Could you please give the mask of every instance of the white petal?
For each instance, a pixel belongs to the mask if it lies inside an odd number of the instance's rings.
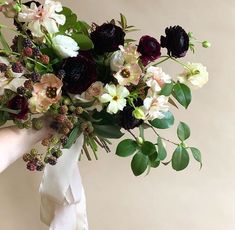
[[[117,89],[117,94],[119,98],[126,98],[130,93],[127,88],[122,86],[118,86]]]
[[[113,97],[117,95],[116,90],[116,86],[114,84],[108,85],[110,84],[106,84],[105,88],[109,94]]]
[[[50,34],[51,34],[55,33],[59,31],[58,28],[57,24],[56,24],[55,20],[48,18],[46,18],[42,23],[42,24]]]
[[[126,99],[119,99],[117,100],[118,108],[118,109],[122,111],[123,109],[126,105]]]
[[[111,114],[116,114],[118,111],[118,105],[116,101],[111,101],[107,108],[107,112]]]
[[[41,26],[38,19],[37,21],[33,21],[28,24],[28,29],[32,32],[33,36],[37,37],[41,37],[44,36],[44,32],[43,34],[41,30]]]
[[[113,97],[112,99],[112,95],[111,97],[110,95],[106,93],[106,94],[101,95],[100,99],[99,99],[101,103],[106,103],[112,101]]]
[[[58,24],[63,25],[64,25],[66,21],[66,18],[63,14],[59,14],[55,13],[51,15],[51,18],[55,20]]]

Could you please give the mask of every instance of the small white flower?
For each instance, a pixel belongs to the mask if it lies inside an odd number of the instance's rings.
[[[171,83],[171,77],[165,73],[163,72],[162,68],[158,67],[150,66],[147,70],[147,72],[144,78],[148,87],[149,87],[155,92],[160,92],[165,83]]]
[[[148,120],[152,120],[157,118],[160,119],[164,118],[164,112],[166,112],[169,110],[169,106],[167,105],[168,101],[168,98],[162,95],[161,96],[147,97],[144,101],[143,106],[143,110],[145,114],[145,119]]]
[[[78,55],[79,46],[78,45],[71,37],[63,35],[58,35],[53,38],[52,39],[53,45],[55,49],[62,58],[75,57]]]
[[[107,112],[111,114],[115,114],[120,110],[122,111],[123,109],[126,105],[126,99],[125,99],[129,94],[129,92],[127,88],[123,86],[117,85],[119,86],[115,86],[114,84],[107,84],[105,87],[105,92],[102,96],[101,94],[100,101],[102,103],[109,103],[109,104],[107,108]]]
[[[45,2],[44,6],[40,5],[39,8],[33,1],[30,6],[31,7],[28,7],[24,5],[22,5],[22,9],[20,13],[18,15],[18,19],[20,22],[24,22],[26,27],[30,30],[33,36],[38,37],[42,37],[45,35],[44,34],[41,27],[43,26],[50,34],[53,34],[59,31],[58,26],[58,25],[62,25],[66,22],[66,17],[62,14],[57,14],[63,10],[62,5],[60,2],[49,0],[45,0]]]
[[[205,84],[206,84],[209,78],[209,75],[205,66],[204,66],[200,63],[187,63],[187,69],[185,66],[185,71],[181,74],[178,77],[178,78],[180,82],[185,84],[194,88],[200,88]]]

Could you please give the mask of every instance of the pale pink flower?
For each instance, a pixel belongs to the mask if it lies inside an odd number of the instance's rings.
[[[128,64],[126,65],[117,72],[114,76],[117,80],[120,85],[125,86],[129,86],[130,84],[137,85],[139,82],[140,78],[142,74],[142,70],[138,64],[134,63],[130,64]]]
[[[61,90],[63,84],[62,81],[53,74],[44,74],[42,77],[41,81],[38,83],[34,84],[33,89],[33,96],[30,98],[29,103],[29,107],[31,112],[34,113],[42,113],[47,111],[51,105],[59,101],[60,100],[62,91]]]
[[[171,83],[171,77],[165,73],[163,72],[162,68],[158,67],[150,66],[147,70],[147,72],[144,78],[148,87],[150,87],[150,90],[154,92],[160,92],[163,87],[166,83]]]
[[[45,0],[45,4],[38,7],[37,6],[33,1],[30,6],[31,7],[28,7],[24,5],[22,5],[22,10],[18,15],[18,19],[20,22],[24,22],[26,27],[30,30],[33,36],[38,37],[43,37],[44,35],[42,28],[42,27],[46,29],[48,33],[52,34],[57,32],[59,31],[58,26],[58,25],[62,25],[66,22],[66,17],[62,14],[58,14],[59,11],[60,13],[63,9],[61,3],[59,2],[54,1],[50,0]]]

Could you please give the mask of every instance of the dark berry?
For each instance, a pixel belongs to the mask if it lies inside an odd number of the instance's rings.
[[[41,79],[41,75],[39,73],[35,72],[34,72],[32,73],[31,73],[30,77],[33,82],[39,82]]]
[[[68,138],[67,136],[62,136],[60,139],[61,144],[64,146],[67,144]]]
[[[19,62],[15,62],[17,63],[13,63],[12,66],[12,71],[16,73],[22,73],[23,71],[23,67],[21,63]]]
[[[34,48],[33,49],[33,55],[37,57],[38,56],[40,56],[41,52],[40,54],[40,49],[36,47]]]
[[[30,39],[26,38],[27,39],[24,39],[23,43],[23,47],[26,48],[27,47],[31,48],[33,44],[32,43]]]
[[[6,72],[7,70],[7,65],[3,63],[0,63],[0,72]]]
[[[42,170],[46,167],[45,166],[42,162],[38,162],[36,166],[36,170],[39,171],[44,171]]]
[[[35,171],[37,166],[36,167],[35,163],[30,161],[30,162],[27,163],[27,169],[31,171]]]
[[[26,91],[25,87],[21,86],[17,88],[17,92],[19,95],[23,95],[27,92]]]
[[[50,156],[48,159],[48,163],[51,165],[55,165],[57,162],[57,158],[53,156]]]
[[[23,159],[26,163],[27,162],[32,160],[32,158],[31,154],[27,153],[23,155]]]

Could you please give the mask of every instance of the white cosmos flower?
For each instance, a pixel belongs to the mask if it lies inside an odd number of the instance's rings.
[[[143,105],[143,110],[145,114],[145,119],[148,120],[152,120],[157,118],[160,119],[164,118],[164,113],[168,111],[169,110],[169,106],[167,105],[168,101],[168,98],[162,95],[160,96],[155,95],[157,96],[152,97],[148,97],[144,100]]]
[[[162,68],[158,67],[150,66],[147,70],[147,72],[144,78],[148,87],[149,87],[155,92],[160,92],[165,83],[171,83],[171,77],[165,73],[163,72]]]
[[[66,22],[66,17],[62,14],[57,14],[63,10],[62,5],[60,2],[49,0],[45,0],[45,4],[38,7],[37,6],[33,1],[30,6],[31,7],[28,7],[24,5],[22,5],[22,9],[20,13],[18,15],[18,20],[25,23],[26,28],[30,30],[33,36],[38,37],[42,37],[45,35],[44,34],[41,27],[43,26],[47,31],[51,34],[55,33],[59,31],[58,26],[58,25],[62,25]]]
[[[52,39],[53,45],[55,49],[62,58],[75,57],[78,55],[79,46],[78,46],[77,42],[70,37],[68,36],[62,35],[58,35],[53,38]]]
[[[123,109],[126,105],[126,99],[125,99],[129,94],[129,92],[127,88],[123,86],[117,85],[119,86],[115,86],[114,84],[106,84],[105,88],[105,92],[104,94],[100,96],[100,102],[103,103],[109,103],[108,107],[107,108],[107,112],[111,114],[115,114],[120,110],[122,111]]]
[[[178,78],[180,82],[185,84],[194,88],[200,88],[205,84],[206,84],[209,78],[209,75],[207,71],[207,68],[200,63],[187,63],[187,69],[185,66],[185,71],[178,76]]]

